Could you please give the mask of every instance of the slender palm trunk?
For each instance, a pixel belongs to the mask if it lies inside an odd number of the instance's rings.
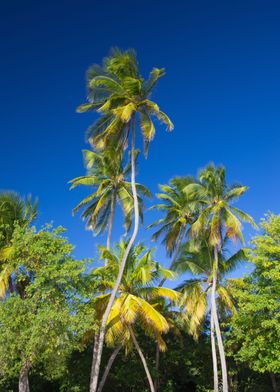
[[[273,390],[274,392],[278,392],[279,390],[277,385],[276,378],[274,373],[270,373],[270,376],[272,384]]]
[[[133,245],[137,235],[139,226],[139,209],[136,186],[135,179],[135,116],[133,116],[132,121],[132,131],[131,154],[131,182],[134,204],[134,229],[131,237],[121,262],[117,278],[104,314],[102,320],[99,332],[99,343],[97,348],[97,352],[95,360],[92,364],[90,384],[90,392],[97,392],[97,387],[102,353],[106,329],[106,324],[117,293],[123,274],[128,256],[131,249]]]
[[[112,233],[114,218],[115,214],[116,202],[116,193],[115,193],[112,198],[111,211],[109,222],[107,238],[106,246],[107,250],[110,250],[111,237]],[[99,331],[95,333],[94,338],[93,356],[92,360],[92,364],[95,364],[98,351],[99,341]]]
[[[183,226],[181,229],[178,239],[178,241],[176,247],[175,253],[169,268],[172,269],[177,260],[179,253],[182,242],[184,237],[185,231],[186,226]],[[159,287],[162,287],[165,282],[167,278],[163,278],[159,284]]]
[[[215,297],[215,293],[213,289],[211,295],[211,317],[210,321],[211,333],[211,339],[212,359],[213,367],[214,387],[214,392],[218,392],[218,376],[217,357],[216,349],[215,334],[214,322],[213,305],[213,297]]]
[[[151,392],[155,392],[155,388],[154,387],[152,378],[150,373],[148,367],[146,360],[139,345],[135,335],[131,327],[129,325],[129,330],[134,344],[137,351],[140,357],[144,367],[149,384]]]
[[[112,231],[114,219],[116,206],[116,192],[115,190],[113,197],[112,196],[111,211],[109,223],[108,229],[107,242],[106,246],[107,250],[110,250],[110,246],[111,240]]]
[[[102,392],[104,386],[106,382],[108,375],[113,364],[122,346],[120,345],[118,346],[117,346],[111,355],[105,369],[101,380],[99,384],[97,392]]]
[[[227,367],[226,362],[223,342],[220,327],[217,313],[216,298],[215,296],[216,292],[217,279],[218,263],[218,250],[217,245],[214,250],[215,262],[215,267],[213,277],[213,285],[212,289],[214,294],[213,303],[213,316],[218,346],[220,359],[221,363],[222,373],[223,388],[223,392],[228,392],[228,386]]]
[[[26,364],[24,364],[20,372],[19,378],[18,391],[21,392],[30,392],[29,385],[28,373],[29,371],[29,366],[26,362]]]
[[[160,345],[156,344],[156,378],[154,382],[154,386],[155,392],[157,392],[158,388],[159,388],[160,380],[159,376],[160,366],[160,353],[159,346]]]

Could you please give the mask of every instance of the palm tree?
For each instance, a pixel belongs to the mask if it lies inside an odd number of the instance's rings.
[[[0,264],[1,268],[0,275],[0,300],[5,297],[8,290],[12,293],[14,290],[12,279],[13,268],[7,262],[12,249],[11,243],[15,227],[17,224],[21,226],[30,225],[37,215],[38,202],[36,199],[33,205],[32,202],[31,195],[26,199],[23,198],[15,192],[7,191],[2,191],[0,194]]]
[[[190,241],[184,244],[181,254],[175,266],[175,270],[180,273],[190,272],[194,277],[183,282],[177,289],[184,294],[182,303],[185,310],[184,315],[187,321],[189,331],[197,340],[199,331],[208,312],[208,298],[212,296],[213,286],[214,264],[213,256],[214,252],[206,238],[203,239]],[[247,259],[247,253],[245,249],[241,249],[229,257],[227,257],[228,250],[225,247],[227,240],[225,237],[219,257],[219,270],[217,274],[216,289],[215,296],[218,296],[219,309],[224,309],[232,313],[236,312],[226,277],[229,273],[236,269],[240,262]],[[214,382],[214,390],[218,392],[218,379],[217,362],[213,313],[212,307],[210,313],[211,346],[212,351]]]
[[[162,234],[163,238],[162,243],[165,245],[168,255],[173,257],[170,267],[172,269],[176,261],[183,241],[187,232],[191,225],[197,219],[199,205],[196,200],[196,196],[191,187],[188,193],[189,186],[196,182],[194,178],[190,177],[176,177],[171,179],[169,185],[160,185],[160,189],[162,193],[157,194],[157,198],[163,202],[152,207],[152,209],[156,209],[165,213],[164,217],[158,220],[149,226],[149,228],[159,226],[160,228],[153,234],[152,239],[157,240]],[[164,280],[160,283],[163,284]]]
[[[110,246],[111,238],[116,206],[118,202],[122,208],[125,219],[125,225],[127,232],[131,226],[133,207],[133,196],[131,190],[131,184],[128,179],[131,167],[130,164],[123,166],[123,151],[111,148],[100,152],[96,152],[87,150],[83,150],[85,166],[87,169],[87,175],[75,178],[70,181],[72,189],[80,185],[92,187],[94,191],[77,205],[73,211],[74,213],[83,208],[82,218],[87,220],[87,228],[94,231],[95,236],[101,233],[108,227],[107,240],[107,250]],[[142,219],[143,198],[138,195],[149,197],[151,196],[149,190],[144,186],[140,184],[136,184],[137,189],[140,217]]]
[[[178,300],[179,296],[178,292],[168,288],[159,287],[154,284],[162,277],[170,278],[174,277],[174,273],[161,267],[152,257],[152,252],[147,250],[142,244],[137,244],[131,249],[118,292],[107,321],[107,326],[106,341],[109,346],[116,346],[105,370],[104,376],[99,386],[98,392],[100,392],[105,384],[106,378],[114,360],[121,346],[125,346],[128,351],[132,343],[136,348],[141,359],[148,379],[151,391],[154,392],[154,387],[150,373],[144,356],[141,350],[134,331],[134,326],[137,322],[146,334],[157,341],[161,350],[165,350],[166,346],[161,336],[162,334],[167,332],[169,328],[169,324],[167,320],[160,312],[157,308],[159,303],[152,303],[166,297],[173,301]],[[106,290],[106,294],[100,294],[97,298],[95,303],[97,316],[101,318],[108,302],[113,288],[115,279],[118,273],[123,255],[127,248],[127,242],[121,241],[113,251],[109,251],[101,246],[101,258],[106,260],[104,267],[96,268],[93,272],[99,281],[99,288],[101,292]]]
[[[222,247],[222,239],[227,237],[234,240],[240,240],[242,244],[244,243],[241,220],[249,223],[256,227],[252,218],[246,213],[232,205],[235,200],[245,193],[248,187],[239,185],[227,186],[225,179],[225,169],[221,166],[216,168],[213,164],[209,164],[205,169],[200,172],[199,179],[200,183],[193,186],[193,190],[197,193],[201,203],[204,207],[199,216],[192,226],[192,232],[195,237],[204,233],[209,233],[208,237],[210,246],[212,247],[214,256],[213,279],[211,295],[211,307],[213,312],[212,316],[217,338],[222,370],[223,388],[223,392],[228,392],[227,368],[226,363],[224,349],[217,312],[215,293],[217,284],[217,276],[219,269],[219,257]]]
[[[135,152],[136,118],[138,118],[144,141],[145,155],[147,155],[149,143],[155,137],[155,127],[151,117],[154,116],[166,125],[168,130],[173,130],[173,124],[165,113],[161,111],[156,103],[150,100],[151,93],[159,78],[164,75],[164,69],[154,68],[150,74],[149,78],[145,81],[140,74],[135,52],[131,50],[123,51],[115,49],[110,56],[105,59],[102,67],[95,65],[91,67],[88,73],[88,96],[89,102],[80,106],[77,111],[82,112],[95,110],[101,114],[101,118],[89,129],[88,134],[89,141],[98,149],[104,149],[113,141],[117,148],[125,148],[131,135],[131,146],[130,150],[131,164],[131,182],[134,205],[134,228],[120,267],[119,272],[100,326],[100,337],[98,347],[93,359],[90,386],[90,392],[96,392],[107,321],[117,292],[120,284],[128,255],[137,236],[139,224],[139,210],[135,176]]]
[[[87,175],[78,177],[70,181],[72,184],[71,189],[79,185],[94,187],[94,192],[79,203],[73,211],[75,214],[79,209],[84,208],[82,217],[87,220],[87,228],[93,230],[96,235],[101,234],[108,226],[106,247],[110,249],[111,238],[117,201],[121,206],[124,214],[126,231],[128,231],[131,225],[133,209],[133,196],[131,192],[131,185],[127,178],[132,165],[128,164],[124,167],[123,162],[123,150],[117,149],[110,145],[105,151],[97,152],[87,150],[83,150],[85,167],[87,168]],[[140,219],[143,219],[142,211],[143,205],[143,201],[139,194],[150,197],[150,193],[147,188],[140,184],[136,184],[138,194],[138,198]],[[99,332],[96,332],[94,340],[94,349],[93,351],[94,361],[98,351],[99,337]]]

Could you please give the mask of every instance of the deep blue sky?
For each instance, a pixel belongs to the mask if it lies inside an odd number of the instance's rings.
[[[75,113],[75,109],[86,97],[85,72],[90,64],[100,62],[112,46],[137,49],[141,70],[145,77],[153,66],[166,67],[167,74],[160,82],[153,97],[175,122],[174,134],[168,134],[159,126],[147,161],[141,159],[138,178],[155,193],[158,183],[165,183],[174,175],[194,174],[210,161],[226,165],[229,182],[239,181],[251,187],[238,205],[252,214],[257,221],[269,210],[279,214],[280,181],[279,177],[280,81],[280,1],[215,1],[183,0],[129,2],[124,0],[99,2],[91,0],[1,1],[1,53],[0,72],[1,84],[0,95],[1,113],[0,117],[1,135],[0,153],[1,165],[0,188],[16,190],[24,195],[30,193],[39,197],[40,209],[39,223],[54,221],[55,225],[62,224],[69,229],[68,235],[76,247],[75,254],[79,257],[90,257],[94,252],[96,243],[79,218],[71,216],[71,210],[86,192],[75,190],[70,192],[66,181],[84,173],[81,150],[87,147],[84,140],[85,130],[94,118],[92,114],[83,115]],[[150,233],[142,230],[140,238],[148,241]],[[245,227],[246,239],[250,238],[252,231]],[[154,216],[148,213],[146,223],[150,223]],[[164,253],[159,250],[158,255],[163,260]],[[121,232],[117,221],[117,233]]]

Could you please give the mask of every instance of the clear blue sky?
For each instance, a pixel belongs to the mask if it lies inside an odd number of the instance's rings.
[[[1,109],[0,121],[1,131],[0,155],[1,163],[0,188],[16,190],[24,195],[30,193],[39,197],[40,209],[39,223],[54,221],[55,225],[62,224],[69,229],[68,235],[76,247],[75,254],[79,257],[90,257],[94,252],[96,242],[78,217],[72,217],[71,210],[86,192],[77,190],[69,192],[68,180],[84,173],[81,150],[87,147],[84,138],[85,130],[93,120],[93,114],[75,114],[75,109],[86,97],[85,72],[90,64],[100,62],[112,46],[137,49],[142,72],[145,76],[153,66],[166,67],[167,74],[160,82],[153,97],[175,122],[174,134],[168,134],[159,127],[147,161],[141,159],[138,178],[155,193],[158,183],[165,183],[174,175],[194,174],[210,161],[226,165],[229,182],[239,181],[251,187],[239,205],[258,221],[268,209],[279,214],[280,178],[279,174],[280,136],[280,1],[195,1],[152,1],[130,2],[122,0],[114,1],[73,0],[23,1],[1,1],[1,56],[0,69],[1,87],[0,91]],[[150,233],[142,230],[139,237],[148,241]],[[252,231],[245,227],[246,239],[250,238]],[[150,223],[155,216],[148,213],[146,223]],[[118,216],[116,236],[120,233],[120,221]],[[159,249],[158,254],[162,260],[165,254]]]

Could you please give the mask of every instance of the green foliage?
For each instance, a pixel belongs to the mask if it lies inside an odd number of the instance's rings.
[[[252,240],[254,247],[250,257],[251,262],[255,264],[255,270],[252,275],[246,278],[239,284],[234,287],[234,292],[237,302],[238,312],[231,321],[231,330],[228,344],[231,348],[231,353],[237,361],[248,363],[253,370],[263,373],[263,372],[280,373],[280,331],[279,316],[280,306],[279,302],[280,294],[280,216],[270,214],[261,224],[263,231],[262,235],[258,235]]]
[[[60,228],[53,230],[49,227],[37,232],[32,228],[16,226],[11,242],[12,246],[12,251],[8,262],[13,266],[15,285],[17,291],[0,304],[0,343],[1,347],[0,356],[1,370],[5,377],[18,375],[22,366],[27,365],[33,372],[37,367],[50,378],[58,378],[65,369],[65,361],[74,348],[79,348],[81,335],[93,325],[90,321],[86,306],[82,306],[81,294],[85,296],[87,284],[84,278],[84,262],[75,261],[71,255],[72,247],[63,235],[64,229]]]

